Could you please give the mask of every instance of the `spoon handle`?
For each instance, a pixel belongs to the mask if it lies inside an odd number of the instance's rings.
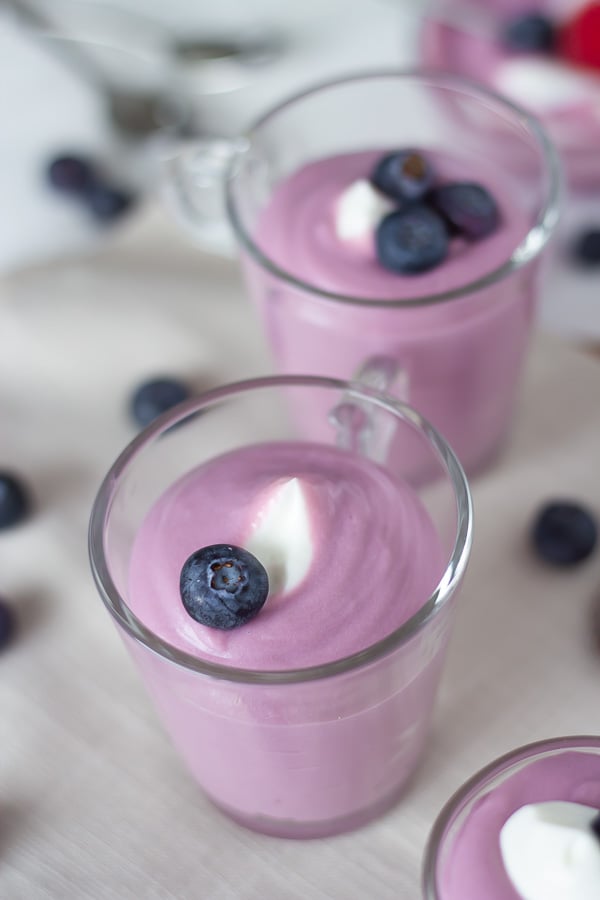
[[[27,28],[29,33],[36,38],[41,39],[43,46],[49,48],[58,58],[95,87],[107,92],[109,85],[108,80],[101,67],[96,64],[90,55],[84,49],[86,43],[77,38],[69,36],[59,31],[55,23],[35,5],[25,0],[4,0],[15,15],[16,19]]]

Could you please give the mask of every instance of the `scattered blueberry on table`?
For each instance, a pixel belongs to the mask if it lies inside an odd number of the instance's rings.
[[[227,630],[246,624],[260,612],[268,596],[269,584],[267,572],[257,558],[246,549],[224,544],[216,544],[196,550],[186,561],[181,569],[180,588],[182,602],[189,615],[199,623],[212,628]]]
[[[0,651],[10,644],[14,636],[16,629],[16,625],[15,616],[12,608],[4,599],[0,598]]]
[[[52,187],[66,196],[76,199],[84,205],[95,220],[102,224],[110,224],[125,214],[133,205],[135,201],[134,194],[107,182],[90,158],[75,154],[65,154],[52,159],[47,168],[47,180]]]
[[[129,192],[94,181],[85,192],[85,200],[89,209],[97,221],[107,224],[120,218],[134,203],[134,196]]]
[[[567,567],[577,565],[589,557],[595,549],[597,541],[597,524],[591,513],[581,505],[567,501],[555,501],[547,504],[539,511],[533,524],[532,541],[536,552],[541,559],[557,567]]]
[[[47,173],[49,184],[55,189],[69,193],[83,193],[94,179],[94,173],[90,160],[82,156],[66,155],[57,157],[50,162]]]
[[[186,384],[176,379],[164,377],[154,379],[141,384],[135,391],[131,400],[131,414],[136,423],[142,427],[146,427],[163,413],[189,398],[192,394]]]
[[[20,480],[12,473],[0,471],[0,529],[10,528],[20,523],[28,515],[30,504],[28,494],[26,489]]]
[[[556,44],[557,30],[552,20],[541,12],[527,12],[510,19],[505,25],[502,36],[503,42],[507,48],[518,52],[540,53],[548,53],[553,51]]]
[[[598,228],[589,228],[579,233],[572,244],[571,253],[574,262],[583,268],[593,268],[600,267],[600,227]]]

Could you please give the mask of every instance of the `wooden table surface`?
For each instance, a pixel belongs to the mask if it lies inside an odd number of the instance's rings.
[[[0,592],[15,602],[21,624],[20,637],[0,658],[0,897],[10,900],[158,900],[418,900],[421,856],[428,831],[445,798],[468,776],[493,757],[527,741],[558,734],[600,732],[600,658],[588,624],[600,589],[600,554],[574,572],[548,570],[529,555],[526,532],[537,505],[555,495],[583,499],[600,517],[600,365],[596,359],[555,340],[535,340],[511,444],[495,468],[474,481],[475,541],[428,750],[403,802],[383,819],[351,835],[304,843],[270,839],[238,828],[210,806],[179,765],[92,584],[85,550],[89,508],[103,473],[134,432],[126,414],[130,391],[141,379],[159,372],[178,373],[200,387],[268,371],[268,357],[233,264],[207,258],[185,245],[151,214],[125,231],[102,255],[25,272],[5,280],[0,289],[0,465],[18,469],[35,495],[36,510],[29,522],[0,536]]]

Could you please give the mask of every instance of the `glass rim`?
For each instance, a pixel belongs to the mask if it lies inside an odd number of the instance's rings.
[[[225,203],[230,224],[242,248],[268,272],[287,284],[319,298],[358,307],[395,308],[427,306],[460,298],[490,286],[521,268],[539,255],[550,239],[558,220],[562,186],[561,167],[558,155],[545,129],[536,117],[500,94],[472,80],[449,72],[416,67],[416,68],[371,70],[326,80],[293,94],[258,118],[236,142],[237,149],[227,167],[225,178]],[[478,99],[490,102],[516,118],[534,138],[548,174],[548,187],[536,220],[508,259],[490,272],[461,286],[423,296],[393,299],[354,296],[326,290],[297,277],[273,261],[256,243],[245,227],[233,195],[236,167],[240,152],[249,147],[255,134],[275,117],[298,102],[327,90],[356,82],[366,82],[379,79],[416,80],[433,82],[437,85],[476,95]]]
[[[570,735],[553,738],[541,739],[518,747],[498,757],[480,769],[460,786],[446,802],[436,818],[428,837],[423,860],[422,875],[423,900],[442,900],[436,871],[439,851],[444,837],[455,816],[485,785],[491,781],[505,769],[525,760],[530,756],[535,757],[547,752],[552,753],[570,749],[576,750],[595,749],[600,750],[600,735]]]
[[[267,376],[235,382],[213,389],[183,403],[162,415],[129,443],[113,463],[101,484],[92,507],[88,536],[89,559],[94,580],[101,598],[111,615],[128,636],[160,656],[185,668],[214,678],[243,683],[268,684],[298,683],[322,679],[363,667],[388,654],[407,642],[444,608],[463,575],[469,557],[472,540],[472,501],[465,473],[454,452],[433,426],[411,407],[393,397],[356,382],[318,376],[280,375]],[[115,491],[121,479],[140,452],[169,429],[204,408],[214,405],[232,395],[277,387],[315,387],[330,388],[340,392],[346,397],[366,400],[415,426],[425,438],[451,481],[457,508],[456,534],[453,547],[443,573],[433,592],[412,617],[384,638],[353,654],[320,665],[282,670],[245,669],[206,661],[173,646],[148,629],[132,612],[113,581],[105,552],[105,526],[109,518]]]

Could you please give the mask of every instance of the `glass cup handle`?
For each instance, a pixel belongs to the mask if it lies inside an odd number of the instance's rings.
[[[336,443],[341,448],[355,451],[368,456],[373,456],[370,446],[374,430],[373,413],[368,404],[346,396],[329,414],[329,420],[336,430]],[[368,386],[379,392],[392,391],[400,400],[407,402],[409,383],[407,372],[396,359],[384,356],[374,356],[364,361],[355,373],[351,380],[355,384]],[[387,441],[381,442],[381,453],[384,454]]]
[[[398,360],[387,356],[373,356],[364,361],[352,377],[352,381],[364,384],[380,392],[391,392],[404,402],[408,401],[409,382],[407,373]]]
[[[197,243],[217,253],[229,256],[234,254],[234,239],[226,217],[224,190],[224,178],[231,161],[240,149],[239,141],[215,138],[178,143],[163,159],[162,196],[168,209],[181,227]]]

